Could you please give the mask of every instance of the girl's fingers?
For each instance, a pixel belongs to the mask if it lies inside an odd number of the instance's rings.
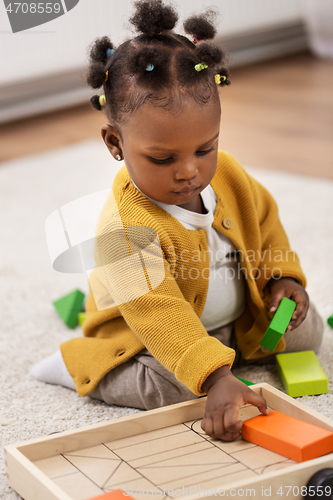
[[[204,417],[201,423],[201,427],[204,432],[208,435],[212,437],[214,437],[213,434],[213,422],[211,418],[206,418]]]
[[[300,326],[304,320],[307,314],[303,313],[294,320],[290,321],[289,325],[288,326],[286,331],[288,332],[289,331],[294,330]]]
[[[242,426],[242,422],[239,418],[239,406],[237,405],[228,405],[224,413],[224,428],[225,432],[234,433],[240,433],[241,428]]]
[[[262,414],[264,415],[268,415],[267,403],[263,397],[252,390],[250,388],[248,392],[245,399],[245,403],[249,403],[257,407]]]
[[[290,331],[295,329],[300,326],[306,317],[308,309],[308,302],[307,297],[304,297],[301,301],[297,303],[297,306],[294,312],[291,320],[288,326],[286,331]],[[293,296],[293,300],[296,300],[296,296],[295,299]]]
[[[271,313],[275,313],[283,297],[285,296],[283,290],[281,290],[273,294],[272,298],[270,303],[269,310]]]

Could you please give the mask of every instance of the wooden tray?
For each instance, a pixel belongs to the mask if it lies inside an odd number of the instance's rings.
[[[190,496],[194,500],[207,496],[223,496],[269,498],[305,498],[301,491],[313,474],[321,469],[333,466],[333,453],[300,464],[240,439],[230,443],[210,438],[201,431],[200,421],[204,413],[206,398],[200,398],[195,400],[141,413],[86,427],[20,443],[5,446],[5,458],[9,484],[26,500],[86,500],[113,490],[122,489],[128,494],[139,499],[156,496],[160,499]],[[253,390],[262,395],[266,400],[268,407],[333,431],[333,421],[266,384],[262,383],[251,386]],[[257,408],[248,405],[240,409],[240,418],[244,420],[260,413]]]

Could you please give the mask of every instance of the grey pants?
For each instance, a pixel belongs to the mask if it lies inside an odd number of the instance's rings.
[[[174,375],[161,365],[145,348],[132,358],[109,372],[89,395],[90,397],[101,400],[110,405],[126,406],[141,409],[151,409],[194,399],[198,397],[176,379]],[[314,305],[310,303],[309,311],[306,318],[298,328],[283,335],[286,341],[286,352],[313,350],[318,353],[322,342],[324,327],[323,321],[315,309]],[[208,334],[218,338],[224,345],[236,349],[236,356],[234,367],[245,366],[252,364],[274,363],[275,355],[270,355],[259,360],[245,361],[241,356],[236,344],[233,332],[233,322]]]

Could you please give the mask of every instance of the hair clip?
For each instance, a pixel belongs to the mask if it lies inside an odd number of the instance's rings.
[[[224,82],[226,80],[226,76],[221,76],[220,74],[216,74],[215,77],[215,83],[219,85],[219,83],[220,85],[222,80]]]
[[[162,32],[157,33],[153,32],[152,33],[153,35],[157,35],[158,37],[158,35],[162,35]]]
[[[202,39],[198,39],[197,36],[195,36],[193,41],[191,42],[196,45],[198,43],[202,42],[203,40]]]
[[[105,105],[106,101],[106,99],[105,95],[101,95],[99,98],[99,103],[101,107]]]
[[[112,49],[108,48],[106,51],[106,53],[107,57],[111,56],[114,52],[114,49]]]
[[[150,63],[146,66],[146,71],[150,72],[153,71],[154,67],[154,65]]]
[[[194,66],[195,70],[199,72],[209,67],[207,66],[209,65],[207,65],[203,63],[200,63]]]
[[[105,78],[104,82],[106,82],[108,79],[108,72],[107,70],[105,74]]]

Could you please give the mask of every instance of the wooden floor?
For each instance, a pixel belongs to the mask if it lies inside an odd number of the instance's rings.
[[[277,170],[283,170],[333,179],[333,61],[316,59],[307,53],[240,68],[236,68],[231,71],[231,85],[221,89],[222,113],[220,148],[229,151],[244,165]],[[96,111],[88,104],[70,109],[14,122],[0,126],[0,162],[15,158],[48,150],[91,138],[100,139],[100,127],[105,121],[104,115]]]

